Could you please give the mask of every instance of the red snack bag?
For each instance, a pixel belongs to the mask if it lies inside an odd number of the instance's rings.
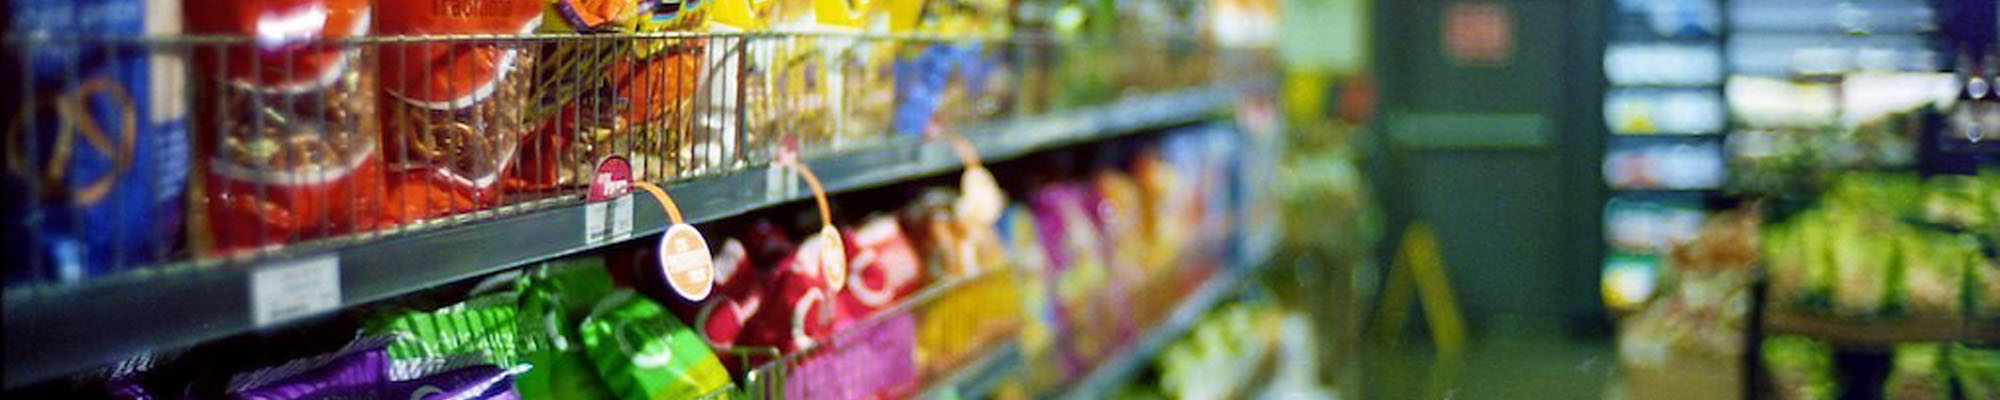
[[[399,222],[443,216],[498,205],[501,185],[496,184],[512,162],[529,123],[525,117],[535,56],[519,42],[424,38],[382,47],[378,68],[382,73],[382,137],[391,172],[392,218]],[[374,14],[380,35],[523,34],[533,32],[541,22],[542,2],[535,0],[407,0],[383,3]]]
[[[365,68],[363,47],[328,43],[334,39],[365,35],[370,28],[368,0],[209,0],[186,2],[188,32],[251,36],[251,42],[221,46],[198,46],[194,52],[196,104],[197,169],[203,172],[192,189],[196,201],[202,202],[193,227],[196,247],[204,252],[226,252],[371,229],[380,225],[384,199],[383,168],[377,133],[374,74]]]
[[[793,254],[772,270],[764,305],[753,321],[747,336],[756,344],[776,347],[787,353],[808,349],[853,319],[839,308],[839,304],[829,292],[834,292],[815,261],[820,255],[823,238],[815,234],[803,242]]]
[[[849,230],[845,235],[849,258],[849,278],[839,295],[844,310],[856,313],[858,317],[865,317],[875,311],[889,306],[920,289],[924,280],[923,265],[909,237],[905,235],[899,223],[892,216],[877,216],[857,230]]]
[[[727,350],[735,347],[745,327],[762,307],[765,294],[761,287],[764,282],[763,273],[752,266],[746,249],[741,242],[735,239],[728,239],[718,250],[714,259],[717,275],[717,290],[712,301],[705,302],[695,321],[695,326],[699,328],[711,346],[719,351]]]

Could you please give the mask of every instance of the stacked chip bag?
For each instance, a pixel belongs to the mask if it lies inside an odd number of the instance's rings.
[[[769,95],[762,72],[771,64],[769,52],[749,51],[748,38],[706,38],[697,90],[702,90],[693,100],[691,116],[697,136],[687,152],[706,155],[700,159],[689,160],[691,169],[700,170],[732,167],[740,160],[739,153],[745,148],[759,148],[748,143],[757,143],[739,120],[738,110],[743,112],[742,118],[752,121],[766,121],[771,115],[768,104],[747,100],[753,98],[760,99]],[[709,10],[706,31],[719,34],[734,34],[764,30],[763,22],[750,0],[707,0]]]
[[[570,40],[526,49],[534,54],[532,97],[525,112],[527,121],[537,128],[523,140],[518,169],[509,173],[508,188],[516,190],[541,190],[586,183],[595,165],[614,150],[608,146],[613,129],[621,128],[617,123],[619,104],[611,92],[611,76],[605,73],[625,53],[619,49],[627,39],[606,39]],[[550,0],[543,9],[539,34],[602,34],[633,33],[649,12],[653,1],[625,0]]]
[[[1069,326],[1060,313],[1059,301],[1053,297],[1056,276],[1049,271],[1049,265],[1033,212],[1027,205],[1015,204],[1006,209],[999,224],[1001,239],[1012,259],[1015,273],[1021,283],[1019,294],[1024,323],[1019,334],[1020,345],[1025,365],[1054,365],[1056,341]],[[1051,387],[1063,377],[1058,368],[1036,368],[1024,376],[1029,385],[1036,387]]]
[[[366,35],[371,28],[371,0],[275,0],[223,2],[206,0],[188,2],[189,30],[198,33],[240,35],[254,38],[248,43],[196,47],[197,133],[202,175],[195,198],[204,203],[195,229],[196,246],[216,253],[373,229],[381,225],[385,204],[383,160],[379,154],[374,77],[364,47],[334,42]]]
[[[614,394],[625,400],[643,400],[673,398],[697,398],[721,391],[730,385],[729,375],[711,350],[696,333],[670,314],[664,307],[629,290],[612,292],[599,302],[578,328],[580,341],[596,370]]]
[[[4,249],[19,256],[6,267],[7,285],[46,280],[72,281],[170,259],[180,238],[182,204],[189,158],[185,135],[183,59],[133,42],[79,38],[174,34],[181,25],[179,7],[169,0],[17,0],[0,7],[11,22],[10,35],[45,35],[46,42],[31,41],[14,47],[19,68],[13,82],[27,84],[10,90],[20,108],[9,119],[4,146],[8,170],[0,182],[0,208],[5,208]]]
[[[632,158],[636,180],[655,180],[669,178],[689,167],[708,165],[711,158],[727,157],[696,146],[697,135],[689,125],[692,96],[702,82],[702,64],[708,39],[666,38],[643,38],[629,48],[610,70],[620,111],[610,143],[596,144],[621,148]],[[637,27],[639,32],[705,32],[708,24],[710,3],[702,0],[660,0],[642,3],[652,8],[641,14]]]
[[[421,38],[380,48],[382,136],[390,172],[391,206],[387,215],[396,222],[407,222],[498,206],[502,176],[511,165],[528,128],[526,116],[535,55],[514,42],[479,39]],[[444,35],[517,34],[534,32],[542,22],[540,0],[415,0],[380,3],[373,14],[379,35]]]
[[[1110,279],[1110,271],[1103,261],[1102,239],[1086,208],[1091,195],[1088,189],[1074,183],[1059,183],[1046,186],[1031,194],[1028,201],[1035,214],[1037,232],[1048,261],[1048,271],[1053,282],[1051,298],[1059,318],[1065,321],[1066,329],[1059,333],[1057,341],[1065,370],[1072,373],[1084,371],[1110,350],[1115,339],[1117,309],[1110,308],[1103,296]]]

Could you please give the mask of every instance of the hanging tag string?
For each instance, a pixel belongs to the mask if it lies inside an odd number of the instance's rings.
[[[824,187],[813,172],[805,166],[803,162],[799,161],[795,154],[788,153],[778,157],[780,164],[791,169],[802,177],[812,190],[823,224],[831,225],[832,221],[829,204],[826,196]]]
[[[665,192],[662,188],[647,182],[643,181],[634,180],[633,185],[650,193],[661,205],[673,225],[677,225],[685,223],[676,203]]]

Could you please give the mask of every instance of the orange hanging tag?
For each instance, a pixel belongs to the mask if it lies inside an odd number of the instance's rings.
[[[834,226],[825,189],[812,171],[797,157],[797,153],[782,148],[775,160],[780,166],[791,169],[804,179],[812,191],[823,224],[820,234],[824,239],[822,243],[824,247],[820,253],[819,266],[829,288],[836,291],[844,287],[847,276],[847,263],[844,246],[838,229]]]
[[[673,292],[690,301],[701,301],[709,295],[713,288],[716,275],[712,255],[704,238],[695,227],[685,222],[675,202],[660,188],[650,183],[636,180],[632,185],[651,193],[665,211],[671,224],[662,236],[657,248],[657,256],[661,273]]]
[[[971,142],[962,135],[954,133],[945,133],[940,135],[950,143],[964,165],[964,171],[961,177],[960,187],[961,195],[954,204],[956,217],[966,226],[991,226],[998,221],[1006,200],[1004,192],[999,188],[996,178],[984,167],[979,154]]]

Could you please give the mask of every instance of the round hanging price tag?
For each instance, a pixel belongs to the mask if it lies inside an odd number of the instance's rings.
[[[680,296],[691,301],[702,301],[712,292],[715,280],[715,271],[711,254],[704,238],[692,225],[681,223],[669,227],[659,242],[657,250],[661,271],[670,287]]]
[[[847,260],[843,243],[839,231],[830,224],[826,224],[820,233],[823,239],[819,263],[828,285],[831,289],[836,290],[843,288],[847,277]]]

